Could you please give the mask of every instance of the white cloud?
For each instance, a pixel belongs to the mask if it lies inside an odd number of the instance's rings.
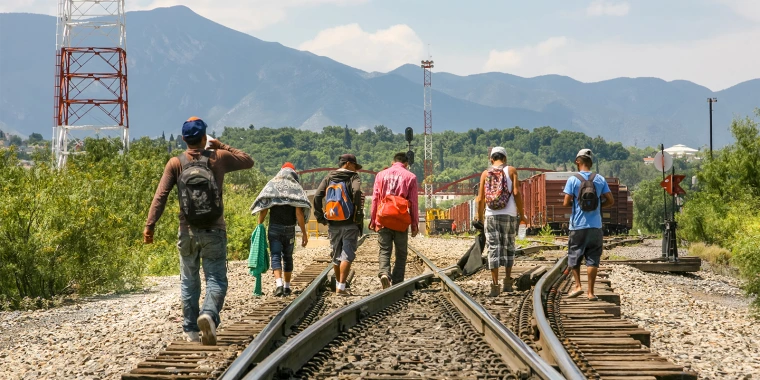
[[[630,9],[630,5],[626,1],[618,2],[611,1],[605,0],[593,0],[586,10],[586,14],[589,16],[624,16],[628,14]]]
[[[594,82],[623,76],[630,77],[656,77],[668,80],[687,79],[717,91],[758,76],[760,64],[760,49],[751,49],[748,41],[760,41],[760,28],[751,30],[727,34],[686,42],[681,41],[655,44],[631,44],[612,39],[596,43],[590,43],[562,37],[554,37],[535,45],[504,51],[492,50],[482,69],[488,71],[507,71],[512,74],[529,77],[551,74],[566,75],[585,82]]]
[[[740,16],[752,21],[760,22],[760,1],[756,0],[717,0],[719,3],[727,5],[731,8]]]
[[[570,41],[567,37],[563,36],[558,37],[552,37],[534,46],[527,46],[517,49],[512,49],[504,51],[491,50],[487,61],[484,67],[485,71],[502,71],[520,69],[524,63],[529,64],[551,54],[567,45]]]
[[[386,71],[394,69],[401,65],[420,60],[424,54],[424,46],[418,35],[407,25],[402,24],[379,30],[373,33],[366,32],[357,24],[349,24],[323,30],[313,39],[302,43],[298,48],[302,50],[306,50],[318,55],[326,56],[351,66],[368,71]]]
[[[290,10],[297,8],[312,7],[324,5],[347,6],[365,3],[370,0],[249,0],[243,1],[193,0],[128,0],[125,5],[127,11],[148,10],[160,7],[169,7],[179,5],[187,6],[197,13],[216,22],[237,30],[247,32],[257,31],[284,20]],[[0,4],[0,12],[30,12],[57,15],[57,0],[2,0]]]

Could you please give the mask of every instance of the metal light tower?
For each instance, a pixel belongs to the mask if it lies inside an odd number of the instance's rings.
[[[82,138],[105,131],[119,131],[124,150],[128,149],[129,138],[128,131],[127,63],[126,56],[126,26],[124,0],[59,0],[56,41],[56,59],[53,139],[52,149],[59,168],[65,165],[68,155],[78,153],[83,144]]]
[[[435,66],[433,60],[424,60],[420,62],[424,75],[424,89],[423,93],[424,109],[424,179],[425,205],[427,210],[433,208],[433,186],[432,182],[433,168],[433,150],[432,127],[432,89],[431,85],[432,73],[431,69]]]

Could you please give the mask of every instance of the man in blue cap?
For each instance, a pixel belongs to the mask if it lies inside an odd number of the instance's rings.
[[[196,117],[192,117],[183,124],[182,137],[188,147],[186,151],[168,161],[152,202],[144,231],[144,243],[152,244],[156,224],[164,211],[169,193],[177,185],[180,204],[179,221],[179,238],[178,247],[180,255],[181,283],[181,295],[184,319],[183,328],[188,340],[195,342],[201,341],[205,345],[216,345],[216,329],[220,323],[219,314],[223,307],[228,285],[226,260],[227,248],[226,226],[223,214],[223,203],[222,192],[225,173],[251,168],[255,162],[250,156],[215,139],[208,139],[206,135],[207,123]],[[201,258],[207,285],[203,308],[198,307],[201,288],[200,272]]]

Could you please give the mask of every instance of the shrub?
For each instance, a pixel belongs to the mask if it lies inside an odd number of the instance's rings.
[[[755,296],[753,303],[756,312],[760,311],[760,294],[760,217],[756,217],[747,222],[742,230],[739,234],[732,250],[734,264],[738,267],[741,275],[746,280],[745,291],[750,295]]]
[[[702,259],[707,261],[712,264],[726,266],[730,264],[732,255],[730,251],[721,247],[712,245],[707,245],[703,243],[694,243],[689,246],[689,253],[694,256],[700,257]]]
[[[65,170],[58,170],[53,166],[49,151],[38,152],[33,167],[26,169],[20,166],[15,150],[0,150],[0,193],[4,194],[0,207],[0,309],[49,305],[46,300],[57,294],[76,292],[84,294],[134,288],[145,274],[176,274],[179,269],[176,245],[178,226],[178,203],[175,190],[170,194],[166,208],[155,233],[155,245],[142,245],[142,233],[149,206],[169,155],[164,142],[144,138],[133,143],[128,154],[119,155],[120,142],[107,139],[86,139],[87,155],[71,156]],[[262,176],[254,170],[229,174],[225,190],[225,203],[228,225],[231,259],[247,257],[248,239],[255,223],[248,210],[261,186]]]

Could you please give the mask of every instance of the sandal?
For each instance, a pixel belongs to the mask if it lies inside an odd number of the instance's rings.
[[[589,296],[588,301],[597,301],[600,299],[596,296],[592,296],[594,297],[590,297]]]
[[[583,294],[583,290],[578,290],[570,293],[568,293],[567,298],[575,298]]]

